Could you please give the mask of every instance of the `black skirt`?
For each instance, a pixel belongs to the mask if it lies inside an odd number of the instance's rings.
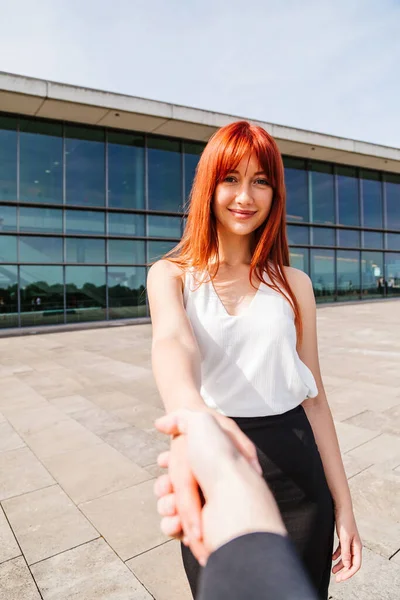
[[[333,503],[312,429],[302,405],[281,415],[266,417],[234,418],[239,427],[255,444],[265,480],[268,484],[278,504],[288,533],[321,600],[327,600],[333,549],[334,521]],[[188,548],[182,545],[182,556],[187,577],[194,597],[197,590],[197,583],[201,568]]]

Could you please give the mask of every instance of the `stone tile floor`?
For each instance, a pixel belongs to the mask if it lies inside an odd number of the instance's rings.
[[[160,532],[152,489],[157,472],[156,457],[168,444],[153,428],[154,419],[163,412],[150,369],[151,326],[137,325],[0,339],[0,600],[151,600],[186,600],[191,597],[182,571],[177,542],[165,539]],[[325,383],[336,423],[365,548],[364,568],[351,583],[331,586],[333,600],[394,600],[399,597],[400,578],[400,302],[391,302],[322,307],[318,310],[320,356]]]

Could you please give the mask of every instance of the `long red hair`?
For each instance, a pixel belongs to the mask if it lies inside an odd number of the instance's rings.
[[[249,278],[252,285],[253,274],[261,281],[285,297],[291,305],[294,313],[298,340],[301,340],[302,328],[299,305],[286,277],[283,267],[289,265],[289,251],[286,230],[286,198],[283,161],[275,140],[262,128],[242,120],[220,128],[210,139],[203,152],[199,161],[188,203],[189,205],[187,224],[181,241],[175,248],[165,255],[165,258],[177,264],[184,270],[192,267],[201,273],[208,272],[212,280],[216,275],[219,268],[217,225],[212,206],[216,185],[223,181],[227,174],[237,166],[244,156],[254,153],[267,177],[274,193],[270,212],[265,222],[254,233],[254,243]],[[265,271],[269,277],[270,283],[264,280]]]

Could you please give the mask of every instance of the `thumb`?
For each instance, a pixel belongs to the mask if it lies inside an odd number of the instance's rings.
[[[155,426],[158,431],[167,435],[178,435],[186,433],[186,426],[185,419],[179,417],[178,413],[171,413],[161,417],[155,421]]]

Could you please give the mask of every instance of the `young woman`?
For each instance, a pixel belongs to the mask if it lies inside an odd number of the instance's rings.
[[[267,132],[246,122],[237,122],[224,127],[214,134],[200,158],[191,194],[187,226],[182,241],[174,250],[152,266],[148,278],[148,290],[153,326],[153,372],[167,412],[183,407],[211,411],[244,454],[262,473],[276,499],[286,527],[321,598],[327,600],[332,560],[340,559],[333,569],[338,581],[350,578],[361,566],[361,545],[334,426],[321,378],[317,347],[315,303],[311,281],[305,273],[290,267],[285,218],[285,192],[283,163],[275,141]],[[201,505],[198,489],[189,467],[184,437],[177,437],[171,441],[169,504],[169,535],[184,535],[186,545],[182,546],[184,566],[194,595],[203,554],[199,517]],[[334,522],[340,543],[332,558]]]

